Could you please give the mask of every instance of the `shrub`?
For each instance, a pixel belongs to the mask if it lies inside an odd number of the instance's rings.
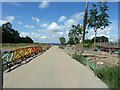
[[[86,45],[85,43],[83,47],[86,48],[91,48],[92,47],[92,43],[86,43]]]
[[[66,49],[62,46],[59,46],[59,48],[64,49]]]
[[[95,70],[95,73],[98,77],[99,78],[109,86],[107,87],[114,88],[120,88],[120,68],[116,67],[101,67],[103,68],[99,68]]]
[[[82,61],[82,56],[74,53],[74,54],[71,55],[73,59],[77,60],[79,62],[84,65],[86,65],[85,61],[83,59]]]

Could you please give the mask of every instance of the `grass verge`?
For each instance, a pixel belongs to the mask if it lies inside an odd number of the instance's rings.
[[[99,68],[95,70],[95,73],[98,77],[99,78],[105,83],[107,84],[109,88],[119,88],[120,90],[120,68],[118,67],[101,67],[103,68]]]
[[[75,54],[71,54],[72,58],[76,60],[81,63],[81,64],[86,65],[86,62],[81,59],[83,57],[80,55],[78,55],[74,53]]]
[[[104,66],[106,67],[102,67],[95,69],[97,70],[94,70],[96,76],[97,74],[97,77],[101,79],[105,84],[106,82],[106,85],[110,88],[116,88],[120,90],[120,67],[112,67]],[[85,63],[84,60],[82,60],[81,56],[76,54],[71,54],[72,58],[76,60],[81,63],[81,64],[86,65],[86,61]]]

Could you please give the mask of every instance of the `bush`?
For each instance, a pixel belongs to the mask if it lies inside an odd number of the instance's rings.
[[[74,54],[71,55],[73,59],[77,60],[79,62],[84,65],[86,65],[86,63],[83,59],[82,61],[82,56],[80,55],[78,55],[74,53]]]
[[[62,46],[59,46],[59,48],[64,49],[66,49]]]
[[[95,70],[95,73],[98,77],[99,78],[109,86],[107,87],[114,88],[120,88],[120,68],[116,67],[101,67],[103,68],[99,68]]]
[[[91,48],[92,47],[92,43],[86,43],[86,45],[85,43],[83,47],[86,48]]]
[[[80,60],[81,56],[74,53],[73,55],[72,53],[72,58],[78,61]]]

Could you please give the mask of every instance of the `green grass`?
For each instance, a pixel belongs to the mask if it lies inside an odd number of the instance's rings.
[[[38,46],[46,45],[47,44],[37,43],[2,43],[2,47],[11,46],[27,46],[31,45]]]
[[[2,43],[2,49],[4,50],[8,49],[6,50],[11,50],[19,48],[27,47],[28,45],[28,47],[31,46],[44,46],[48,44],[38,43]]]
[[[71,54],[72,58],[76,60],[82,64],[85,65],[87,64],[80,58],[82,58],[81,55],[78,55],[74,53],[75,54]]]
[[[97,68],[94,72],[96,73],[94,74],[98,76],[97,77],[101,79],[105,84],[106,82],[106,85],[110,88],[119,88],[120,90],[120,67],[100,67],[102,68]],[[83,62],[80,55],[75,54],[71,54],[72,58],[76,60],[82,64],[85,65],[87,64]]]
[[[94,43],[85,43],[83,47],[86,48],[91,48],[93,44]]]
[[[99,78],[105,83],[107,84],[109,88],[119,88],[120,90],[120,68],[116,67],[101,67],[103,68],[99,68],[95,70],[95,73],[98,77]]]

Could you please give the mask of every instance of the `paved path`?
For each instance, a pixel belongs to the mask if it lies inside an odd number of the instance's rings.
[[[53,46],[48,51],[37,57],[28,63],[19,67],[12,71],[4,74],[4,88],[107,88],[107,86],[100,80],[96,77],[94,75],[91,71],[84,66],[79,63],[64,52],[62,50],[55,46]]]

